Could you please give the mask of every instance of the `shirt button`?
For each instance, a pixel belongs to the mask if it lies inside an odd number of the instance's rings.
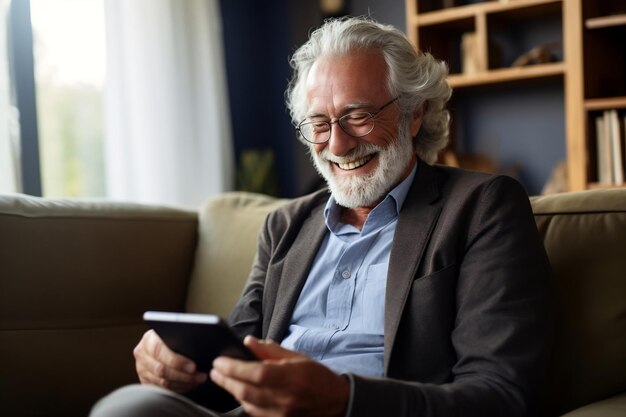
[[[346,279],[350,278],[350,274],[351,275],[349,271],[343,271],[342,274],[341,274],[344,279]]]

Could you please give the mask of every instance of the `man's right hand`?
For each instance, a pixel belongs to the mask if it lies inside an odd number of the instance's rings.
[[[136,363],[136,370],[141,383],[155,385],[166,388],[178,393],[184,393],[189,391],[207,380],[207,373],[196,372],[196,366],[194,362],[187,358],[172,351],[165,344],[152,329],[145,333],[133,352]]]

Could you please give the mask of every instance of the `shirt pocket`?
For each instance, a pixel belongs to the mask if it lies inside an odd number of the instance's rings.
[[[361,301],[361,321],[362,329],[365,333],[380,334],[384,334],[385,297],[388,267],[388,263],[381,263],[368,266],[365,277],[363,287]]]

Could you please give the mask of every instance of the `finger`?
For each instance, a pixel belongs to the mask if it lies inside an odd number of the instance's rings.
[[[248,415],[255,417],[274,417],[280,415],[278,410],[276,408],[260,407],[248,402],[240,402],[244,410]]]
[[[221,387],[230,393],[241,403],[247,403],[266,408],[274,404],[274,395],[266,388],[245,382],[225,375],[215,368],[213,368],[209,374],[212,381],[217,385]]]
[[[191,383],[187,383],[176,381],[168,380],[161,378],[157,378],[150,374],[146,377],[141,379],[142,384],[146,384],[158,386],[181,394],[187,393],[199,385],[199,384],[195,382]]]
[[[163,362],[159,358],[159,349],[168,349],[158,336],[152,332],[147,332],[134,350],[136,362],[136,370],[140,380],[143,383],[156,385],[167,388],[177,392],[185,392],[207,380],[207,374],[196,372],[187,372],[188,369],[195,369],[195,365],[190,360],[192,366],[185,369],[184,364],[182,370],[170,366]]]
[[[152,381],[165,380],[174,383],[196,384],[204,382],[207,378],[207,374],[198,372],[190,373],[182,372],[176,369],[171,368],[155,359],[148,356],[136,364],[137,371],[139,376]]]
[[[229,378],[232,378],[250,384],[267,387],[273,389],[287,385],[289,385],[290,375],[289,371],[293,366],[297,367],[299,363],[310,362],[310,360],[305,358],[292,359],[283,361],[245,361],[222,356],[217,358],[213,362],[213,368]]]
[[[252,336],[247,336],[244,340],[244,344],[260,359],[271,360],[275,360],[295,358],[305,358],[306,356],[296,352],[283,348],[276,343],[268,339],[259,339]]]
[[[259,384],[263,382],[262,378],[264,371],[262,371],[263,366],[261,361],[244,361],[223,356],[219,356],[213,362],[213,369],[215,369],[225,376],[246,382],[255,384]]]

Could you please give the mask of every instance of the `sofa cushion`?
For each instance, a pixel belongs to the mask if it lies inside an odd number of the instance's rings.
[[[191,312],[217,314],[223,317],[227,317],[242,291],[250,271],[256,251],[258,234],[268,213],[289,201],[258,194],[242,192],[231,192],[209,199],[200,210],[199,219],[199,237],[194,268],[188,292],[187,303],[187,310]]]
[[[558,415],[575,408],[626,391],[626,293],[626,189],[608,189],[572,193],[556,194],[533,198],[532,203],[535,219],[541,234],[555,274],[558,300],[559,319],[554,350],[548,379],[547,406],[551,415]]]

